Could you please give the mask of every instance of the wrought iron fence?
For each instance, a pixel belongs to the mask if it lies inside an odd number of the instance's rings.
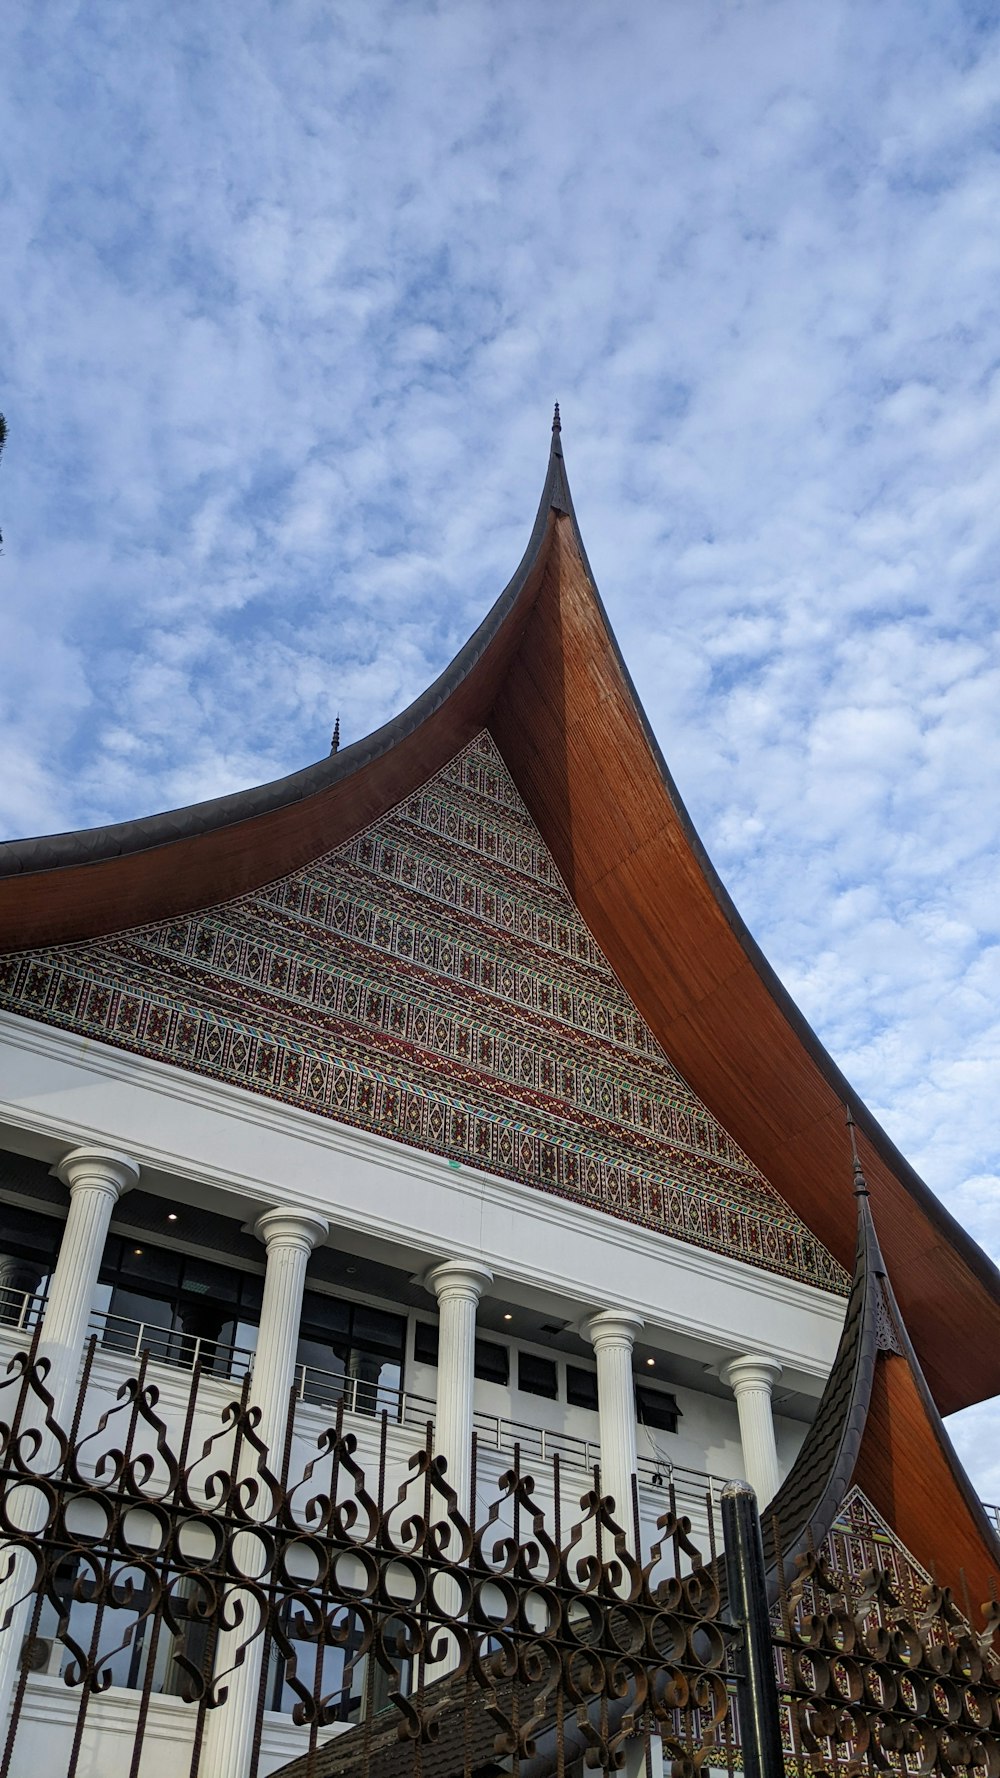
[[[554,1453],[545,1490],[536,1486],[518,1447],[472,1523],[462,1516],[431,1433],[404,1456],[383,1412],[376,1460],[363,1467],[339,1402],[332,1422],[307,1450],[293,1388],[281,1452],[263,1449],[246,1381],[224,1412],[196,1361],[182,1416],[166,1417],[148,1373],[148,1351],[114,1396],[94,1382],[95,1337],[67,1426],[55,1424],[44,1364],[32,1346],[16,1355],[0,1385],[0,1632],[18,1652],[0,1778],[21,1778],[40,1696],[67,1698],[59,1771],[146,1778],[157,1735],[155,1701],[171,1697],[188,1778],[216,1778],[203,1757],[208,1721],[235,1703],[237,1670],[254,1671],[251,1765],[244,1778],[257,1778],[269,1723],[294,1724],[299,1751],[282,1769],[287,1778],[462,1778],[506,1770],[525,1778],[620,1770],[629,1750],[662,1751],[675,1778],[740,1768],[750,1777],[853,1778],[863,1767],[918,1778],[996,1778],[1000,1771],[1000,1606],[977,1616],[924,1574],[858,1501],[848,1502],[824,1545],[777,1574],[777,1602],[769,1617],[759,1522],[745,1483],[725,1489],[720,1523],[711,1489],[702,1502],[708,1542],[698,1548],[669,1477],[652,1547],[643,1542],[637,1483],[623,1523],[593,1477],[589,1488]],[[109,1709],[129,1700],[127,1755],[115,1765],[100,1740]],[[474,1445],[471,1499],[482,1494],[483,1471]]]
[[[1000,1606],[995,1599],[976,1611],[966,1591],[960,1604],[896,1544],[858,1493],[847,1504],[822,1548],[800,1557],[794,1579],[781,1574],[774,1645],[786,1769],[799,1775],[885,1771],[956,1778],[958,1774],[993,1774],[1000,1771]]]
[[[568,1485],[555,1455],[551,1497],[543,1504],[517,1450],[485,1512],[466,1522],[430,1438],[393,1467],[383,1415],[378,1463],[368,1475],[339,1413],[308,1455],[296,1437],[294,1391],[282,1452],[267,1452],[259,1442],[247,1387],[206,1432],[201,1370],[195,1365],[184,1421],[167,1423],[143,1361],[112,1399],[95,1391],[93,1339],[69,1426],[55,1424],[44,1359],[20,1352],[0,1388],[0,1627],[23,1640],[0,1776],[18,1773],[18,1747],[35,1672],[59,1677],[76,1702],[64,1759],[68,1778],[83,1770],[109,1698],[131,1687],[134,1709],[128,1778],[141,1778],[153,1699],[164,1692],[187,1703],[191,1777],[200,1772],[207,1718],[227,1706],[233,1672],[261,1646],[252,1772],[257,1772],[266,1710],[281,1707],[300,1728],[302,1773],[424,1774],[430,1751],[454,1744],[454,1771],[471,1771],[479,1752],[519,1773],[551,1743],[554,1771],[565,1771],[570,1748],[598,1769],[617,1770],[627,1742],[658,1735],[674,1761],[734,1769],[736,1747],[731,1697],[736,1630],[723,1618],[712,1503],[705,1503],[713,1545],[699,1551],[668,1487],[654,1547],[640,1562],[637,1493],[627,1531],[617,1522],[597,1486]]]

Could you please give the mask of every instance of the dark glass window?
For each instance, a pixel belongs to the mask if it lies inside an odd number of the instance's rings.
[[[141,1566],[130,1568],[123,1561],[116,1569],[111,1596],[103,1606],[100,1641],[102,1673],[109,1673],[112,1685],[141,1690],[148,1676],[152,1692],[184,1696],[191,1684],[191,1677],[176,1657],[183,1655],[198,1668],[205,1661],[210,1625],[197,1608],[206,1595],[196,1579],[170,1570],[157,1582],[169,1596],[170,1624],[154,1609],[149,1576]],[[47,1640],[66,1635],[87,1650],[93,1636],[99,1607],[92,1597],[92,1569],[79,1555],[69,1555],[59,1564],[45,1592],[36,1635]],[[58,1643],[46,1671],[65,1673],[74,1658],[71,1648]]]
[[[635,1390],[637,1418],[640,1424],[652,1430],[676,1432],[680,1413],[675,1397],[667,1391],[637,1383]]]
[[[247,1364],[246,1357],[233,1359],[229,1348],[254,1349],[262,1295],[262,1277],[211,1260],[156,1246],[155,1242],[111,1235],[106,1243],[95,1306],[106,1318],[101,1340],[108,1348],[138,1356],[142,1349],[167,1362],[192,1365],[197,1357],[205,1369],[223,1375],[241,1375]]]
[[[322,1700],[321,1722],[356,1722],[360,1718],[366,1686],[370,1686],[371,1707],[373,1714],[390,1707],[390,1691],[397,1689],[406,1697],[411,1687],[410,1661],[399,1653],[399,1641],[407,1635],[400,1621],[388,1618],[382,1628],[384,1647],[394,1664],[391,1672],[375,1661],[367,1678],[362,1623],[354,1618],[342,1627],[342,1634],[334,1647],[295,1635],[309,1620],[305,1611],[290,1603],[284,1610],[284,1628],[295,1657],[295,1678]],[[275,1642],[271,1649],[268,1688],[269,1706],[288,1715],[300,1701],[300,1694],[287,1681],[287,1663]]]
[[[319,1292],[305,1292],[297,1360],[307,1367],[303,1382],[303,1398],[319,1405],[331,1405],[343,1398],[348,1409],[370,1414],[396,1410],[401,1385],[406,1323],[404,1317],[363,1304],[351,1304]]]
[[[417,1362],[433,1366],[437,1366],[439,1337],[438,1326],[434,1324],[416,1321],[414,1333],[414,1357]]]
[[[64,1226],[60,1220],[0,1201],[0,1323],[8,1325],[27,1325],[24,1317],[31,1295],[43,1291],[54,1267]]]
[[[550,1399],[558,1399],[558,1384],[557,1369],[555,1361],[524,1351],[518,1353],[518,1385],[521,1391]]]
[[[572,1405],[587,1409],[598,1410],[597,1378],[595,1372],[575,1366],[567,1365],[566,1370],[567,1394],[567,1402]]]
[[[243,1376],[256,1344],[264,1279],[258,1274],[134,1238],[111,1236],[106,1244],[96,1307],[105,1317],[102,1339],[106,1347],[137,1357],[143,1349],[168,1363],[192,1365],[197,1357],[203,1367],[223,1375]],[[367,1414],[397,1407],[404,1353],[405,1317],[365,1305],[348,1303],[320,1291],[304,1293],[297,1361],[305,1367],[303,1398],[324,1406],[344,1400],[348,1407]]]
[[[489,1381],[506,1386],[509,1380],[509,1352],[507,1347],[484,1340],[477,1339],[475,1343],[474,1364],[474,1374],[477,1379]]]

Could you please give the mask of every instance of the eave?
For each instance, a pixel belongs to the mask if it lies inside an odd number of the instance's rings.
[[[280,781],[183,810],[98,830],[0,845],[0,951],[57,944],[212,905],[285,874],[345,841],[433,774],[484,725],[488,726],[582,913],[620,978],[676,1066],[763,1173],[846,1268],[853,1261],[854,1229],[844,1192],[843,1107],[849,1104],[858,1123],[873,1205],[905,1321],[937,1407],[943,1414],[1000,1392],[1000,1274],[903,1158],[844,1078],[764,958],[711,865],[663,759],[621,657],[590,571],[570,498],[559,435],[556,431],[538,515],[519,569],[475,635],[436,682],[405,712],[362,742]]]

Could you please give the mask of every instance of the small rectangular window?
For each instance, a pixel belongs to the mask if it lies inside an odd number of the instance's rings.
[[[489,1381],[507,1386],[509,1379],[509,1355],[507,1347],[483,1340],[475,1340],[474,1373],[477,1379]]]
[[[518,1386],[521,1391],[550,1399],[558,1399],[558,1385],[557,1368],[554,1361],[526,1352],[519,1352],[518,1357]]]
[[[436,1367],[438,1361],[439,1330],[438,1325],[416,1321],[414,1331],[414,1358],[416,1362]]]
[[[346,1338],[349,1330],[349,1306],[335,1297],[322,1292],[315,1292],[307,1290],[304,1294],[299,1324],[313,1338]]]
[[[568,1364],[566,1368],[567,1392],[567,1402],[571,1405],[596,1411],[598,1407],[597,1380],[595,1372]]]
[[[368,1305],[361,1304],[354,1307],[351,1324],[351,1342],[354,1347],[373,1354],[379,1354],[398,1361],[402,1360],[405,1344],[405,1321],[402,1317]]]
[[[676,1433],[680,1411],[673,1395],[665,1391],[636,1383],[635,1391],[637,1417],[639,1424],[653,1430]]]

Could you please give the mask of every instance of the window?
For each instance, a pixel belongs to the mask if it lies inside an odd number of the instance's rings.
[[[372,1715],[389,1708],[391,1691],[397,1689],[406,1697],[412,1685],[411,1660],[401,1651],[405,1646],[408,1632],[398,1619],[385,1619],[382,1629],[382,1645],[394,1665],[388,1672],[372,1651],[364,1652],[364,1631],[360,1612],[350,1612],[343,1623],[338,1622],[338,1641],[333,1645],[295,1634],[309,1624],[309,1616],[297,1602],[289,1601],[283,1612],[283,1631],[295,1660],[295,1680],[321,1702],[321,1723],[360,1721],[369,1684]],[[267,1694],[269,1707],[290,1715],[302,1697],[289,1681],[287,1660],[277,1640],[271,1644]],[[339,1620],[342,1608],[334,1608]]]
[[[143,1350],[162,1362],[190,1367],[198,1360],[206,1371],[239,1380],[244,1374],[256,1344],[263,1290],[263,1276],[136,1237],[110,1236],[106,1245],[96,1306],[103,1317],[102,1343],[105,1347],[137,1358]],[[305,1367],[303,1399],[327,1408],[343,1400],[348,1410],[368,1414],[398,1411],[406,1327],[405,1317],[367,1305],[351,1303],[317,1290],[304,1293],[296,1362]]]
[[[196,1669],[204,1667],[211,1623],[198,1607],[207,1605],[212,1592],[212,1583],[170,1569],[157,1576],[157,1587],[162,1589],[173,1623],[154,1605],[149,1560],[129,1565],[122,1561],[112,1563],[113,1582],[107,1602],[100,1608],[94,1598],[94,1570],[85,1556],[70,1554],[60,1562],[44,1594],[36,1635],[56,1642],[47,1670],[63,1674],[76,1659],[71,1643],[75,1642],[89,1652],[94,1632],[98,1630],[97,1671],[115,1686],[141,1690],[148,1675],[153,1693],[190,1697],[191,1675],[176,1658],[182,1654]],[[95,1569],[108,1568],[103,1544],[93,1546]]]
[[[550,1399],[558,1399],[558,1381],[555,1361],[531,1353],[521,1351],[518,1356],[518,1385],[521,1391]]]
[[[509,1352],[507,1347],[483,1340],[477,1339],[475,1343],[474,1374],[476,1378],[506,1386],[509,1381]]]
[[[247,1366],[246,1354],[234,1358],[230,1348],[254,1349],[264,1282],[260,1275],[160,1246],[141,1238],[108,1237],[94,1308],[105,1316],[102,1340],[105,1347],[135,1356],[144,1349],[161,1361],[190,1367],[198,1359],[205,1370],[219,1375],[241,1377]]]
[[[416,1362],[436,1367],[438,1361],[438,1326],[434,1324],[416,1321],[414,1332],[414,1357]]]
[[[397,1411],[401,1383],[406,1327],[405,1318],[369,1305],[349,1303],[319,1292],[307,1291],[304,1297],[297,1360],[306,1367],[303,1398],[321,1405],[332,1405],[342,1398],[350,1411],[367,1414]]]
[[[595,1372],[580,1367],[567,1365],[566,1370],[567,1394],[567,1402],[571,1405],[596,1411],[598,1407],[597,1378]]]
[[[25,1318],[34,1294],[43,1290],[54,1267],[64,1226],[62,1222],[52,1217],[0,1201],[0,1322],[6,1325],[29,1325]]]
[[[637,1383],[635,1389],[637,1417],[639,1424],[653,1430],[676,1433],[680,1414],[675,1397],[664,1390]]]

